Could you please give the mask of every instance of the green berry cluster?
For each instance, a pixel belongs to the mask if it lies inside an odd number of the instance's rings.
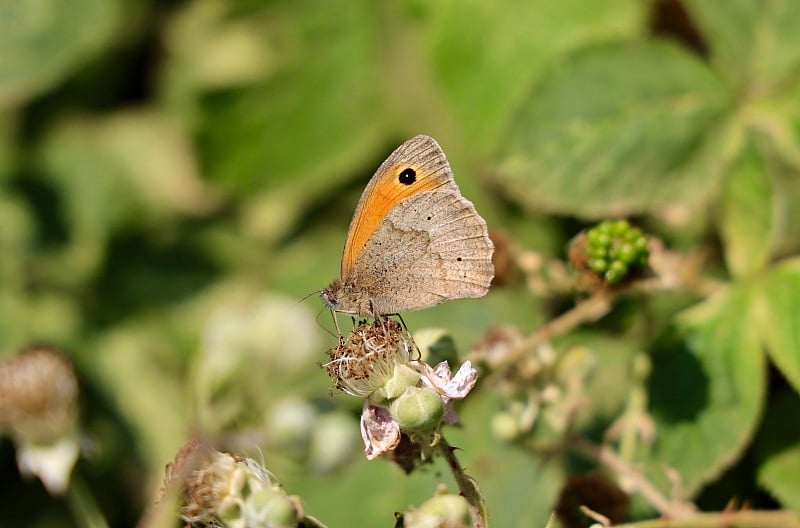
[[[606,220],[592,228],[586,233],[586,240],[585,253],[588,258],[588,265],[591,270],[602,277],[608,284],[618,284],[626,278],[629,273],[644,269],[647,265],[649,254],[646,237],[640,229],[631,225],[625,220]]]

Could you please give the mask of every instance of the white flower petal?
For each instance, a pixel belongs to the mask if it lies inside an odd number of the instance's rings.
[[[433,368],[433,370],[436,374],[438,376],[445,379],[450,379],[451,373],[449,365],[447,361],[442,361]]]
[[[365,454],[368,460],[372,460],[397,447],[400,441],[400,429],[399,425],[385,408],[368,405],[365,399],[364,406],[361,417],[361,432],[365,445]]]
[[[428,365],[423,363],[427,379],[430,383],[430,385],[443,395],[449,398],[456,399],[464,398],[474,386],[477,380],[477,370],[473,368],[470,361],[466,361],[461,366],[455,376],[451,377],[450,371],[446,362],[440,362],[434,369]]]
[[[79,456],[79,446],[77,440],[72,437],[65,437],[49,445],[39,445],[20,443],[17,447],[17,462],[19,469],[22,474],[34,475],[38,477],[50,493],[56,495],[62,494],[67,488],[72,470]]]

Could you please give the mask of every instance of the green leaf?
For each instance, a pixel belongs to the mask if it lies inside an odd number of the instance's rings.
[[[0,108],[5,108],[23,103],[54,85],[99,51],[113,36],[122,13],[117,2],[106,0],[28,0],[0,2]]]
[[[681,49],[663,42],[595,46],[570,57],[539,84],[523,105],[500,153],[497,178],[507,193],[533,209],[589,217],[604,217],[645,212],[680,202],[685,206],[697,203],[715,190],[731,136],[721,123],[732,101],[716,76],[699,61]]]
[[[18,120],[18,116],[13,112],[0,110],[0,182],[4,182],[12,172],[16,161],[15,138],[15,133],[17,132]]]
[[[0,283],[4,289],[23,290],[28,272],[27,266],[27,257],[34,246],[36,228],[34,219],[26,203],[14,196],[0,190],[0,246],[3,250],[0,254]]]
[[[758,294],[755,313],[757,330],[760,338],[765,344],[770,358],[799,393],[800,391],[800,327],[798,323],[800,315],[800,258],[793,258],[776,266],[757,284]]]
[[[165,462],[171,459],[186,437],[190,413],[178,371],[165,368],[166,358],[175,357],[174,345],[156,324],[143,321],[132,321],[98,336],[97,341],[82,353],[81,364],[93,383],[114,406],[120,414],[134,440],[132,441],[151,474],[159,474]]]
[[[758,483],[765,488],[782,503],[784,507],[800,510],[800,421],[786,419],[800,415],[800,398],[790,389],[779,388],[771,397],[757,438],[753,449],[755,457],[759,462],[757,477]]]
[[[227,89],[255,84],[262,81],[279,66],[280,60],[270,39],[273,35],[270,18],[260,13],[241,12],[241,7],[238,3],[224,0],[200,0],[183,4],[171,18],[165,28],[164,41],[165,54],[163,72],[159,79],[159,97],[170,111],[178,115],[186,122],[195,125],[199,115],[199,96],[203,91]]]
[[[800,34],[797,30],[800,25],[800,3],[792,0],[688,0],[685,4],[711,48],[711,59],[714,64],[734,85],[758,92],[766,87],[774,85],[793,73],[800,64]]]
[[[735,461],[752,438],[763,403],[765,387],[765,371],[763,358],[750,312],[751,293],[743,288],[727,291],[684,313],[679,321],[679,334],[653,352],[653,369],[649,380],[650,412],[656,423],[656,439],[646,457],[646,474],[669,495],[670,489],[663,467],[675,468],[682,479],[682,489],[692,495],[704,484],[715,478]]]
[[[203,160],[208,176],[237,194],[248,195],[263,189],[271,191],[285,186],[304,189],[305,205],[322,196],[356,169],[379,144],[379,132],[383,125],[378,87],[381,80],[376,52],[379,41],[375,18],[367,3],[340,0],[322,3],[297,2],[268,6],[266,13],[275,21],[269,29],[275,32],[276,54],[282,58],[282,66],[263,82],[244,89],[209,96],[205,103],[205,121],[200,137]]]
[[[433,4],[428,23],[428,58],[434,66],[432,70],[448,109],[455,118],[459,133],[472,152],[486,153],[495,147],[500,134],[531,85],[544,68],[565,52],[594,41],[632,36],[641,26],[645,11],[643,3],[624,0],[600,2],[588,10],[582,0],[551,2],[547,0],[499,2],[445,0]]]
[[[96,118],[69,118],[51,128],[38,153],[40,165],[47,179],[57,190],[68,229],[69,245],[60,257],[42,263],[55,275],[68,280],[80,280],[91,275],[99,264],[108,238],[123,226],[148,224],[162,228],[166,219],[181,215],[198,216],[207,212],[215,205],[215,197],[200,178],[192,147],[183,131],[162,114],[148,110],[131,110]]]
[[[771,253],[775,223],[775,213],[773,203],[774,190],[763,159],[754,147],[750,146],[742,155],[726,179],[721,200],[720,230],[724,243],[725,258],[729,269],[736,276],[748,276],[760,270],[767,262]]]
[[[778,498],[783,506],[796,510],[800,509],[800,463],[800,445],[793,448],[785,450],[769,458],[760,468],[758,474],[758,483],[767,488],[774,496]]]
[[[760,105],[751,105],[747,112],[747,127],[754,132],[749,135],[753,139],[772,188],[772,226],[770,234],[773,255],[786,255],[795,253],[800,247],[800,232],[795,227],[800,224],[800,179],[797,175],[800,171],[800,106],[795,93],[790,100],[778,99],[767,101]]]

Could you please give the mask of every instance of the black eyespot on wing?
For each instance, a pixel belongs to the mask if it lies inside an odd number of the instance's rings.
[[[456,260],[460,262],[462,261],[462,257],[457,257],[457,258]]]
[[[416,172],[411,168],[406,168],[399,174],[398,181],[402,184],[406,185],[410,185],[416,181]]]

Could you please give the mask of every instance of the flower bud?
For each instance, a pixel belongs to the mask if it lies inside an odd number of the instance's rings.
[[[359,438],[357,425],[351,416],[343,412],[330,412],[320,416],[312,434],[308,457],[308,461],[311,468],[322,473],[330,472],[342,466],[351,459],[358,445]]]
[[[469,506],[465,498],[459,495],[445,493],[434,496],[421,505],[419,509],[407,513],[404,517],[404,527],[411,528],[443,527],[450,528],[467,528],[471,526],[470,519]]]
[[[505,442],[511,442],[517,439],[521,433],[521,429],[519,419],[513,414],[505,411],[496,413],[491,422],[491,430],[494,437]]]
[[[267,430],[272,441],[275,445],[296,455],[304,455],[318,418],[318,413],[315,407],[309,402],[296,397],[289,397],[276,402],[267,419]]]
[[[391,379],[390,377],[383,387],[385,396],[389,400],[395,399],[404,393],[408,388],[416,386],[421,376],[417,371],[404,364],[399,364],[395,366]]]
[[[271,489],[260,489],[249,496],[247,501],[243,504],[241,514],[242,526],[249,528],[292,528],[297,526],[297,516],[293,505],[290,499],[285,493]],[[226,519],[221,516],[220,520],[227,524]]]
[[[425,387],[410,387],[402,395],[392,402],[390,409],[391,414],[400,426],[401,430],[417,432],[429,432],[439,425],[444,413],[444,405],[440,396],[435,390]]]

